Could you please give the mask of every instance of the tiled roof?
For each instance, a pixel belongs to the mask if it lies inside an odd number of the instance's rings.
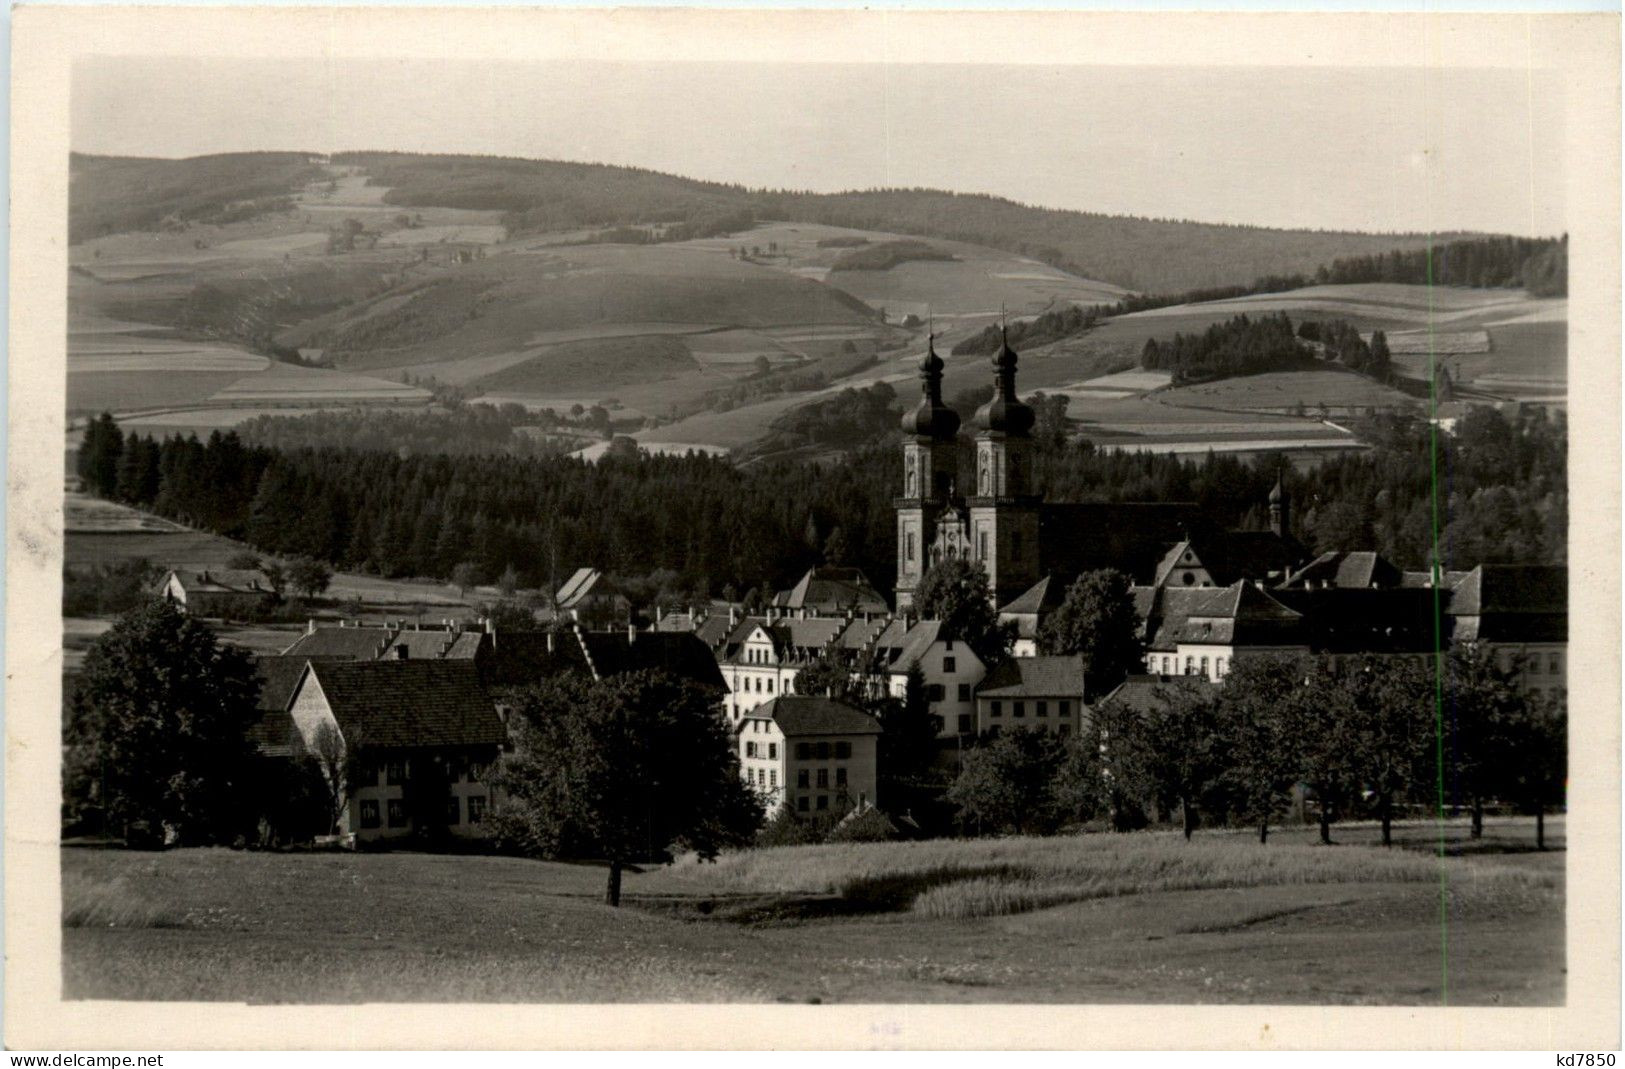
[[[619,593],[605,576],[598,570],[586,567],[577,569],[559,590],[556,599],[558,606],[564,609],[572,608],[588,597],[613,597]]]
[[[337,627],[323,626],[305,634],[282,651],[285,656],[340,658],[356,660],[374,660],[387,648],[386,640],[394,635],[393,629],[368,626],[356,627]]]
[[[320,626],[302,636],[283,651],[285,655],[366,660],[398,657],[397,649],[404,649],[408,659],[473,659],[477,654],[486,637],[481,633],[432,628],[362,626]]]
[[[906,671],[920,661],[942,634],[942,620],[921,620],[913,625],[903,637],[891,662],[891,669],[894,673]],[[965,653],[970,656],[970,650],[966,646]]]
[[[1027,590],[998,609],[999,615],[1037,615],[1058,607],[1064,602],[1068,586],[1058,578],[1052,575],[1046,575]]]
[[[1201,566],[1217,586],[1227,586],[1241,579],[1264,579],[1285,573],[1303,553],[1296,543],[1268,531],[1225,531],[1206,533],[1182,540],[1171,548],[1157,564],[1154,582],[1162,585],[1176,568]],[[1184,559],[1188,553],[1195,561],[1188,564]]]
[[[840,614],[851,608],[861,612],[887,612],[887,602],[874,588],[860,569],[847,567],[825,566],[808,570],[791,590],[778,592],[774,605],[794,609],[806,608],[829,614]]]
[[[1200,676],[1156,675],[1132,675],[1105,697],[1104,701],[1142,714],[1159,710],[1165,698],[1174,688],[1188,687],[1215,692],[1220,685]]]
[[[977,696],[994,698],[1017,697],[1082,697],[1086,693],[1082,657],[1077,655],[1009,658],[995,666],[977,689]]]
[[[1403,578],[1398,569],[1373,551],[1327,552],[1292,572],[1283,585],[1295,588],[1329,586],[1346,589],[1363,588],[1390,588],[1400,586]]]
[[[600,678],[640,670],[656,670],[719,690],[727,690],[726,684],[716,660],[709,649],[693,635],[678,633],[639,632],[633,639],[624,632],[581,632],[576,635],[589,654],[596,676]]]
[[[345,737],[366,745],[392,748],[497,745],[506,740],[504,727],[472,661],[407,660],[395,661],[312,662],[304,686],[314,677]]]
[[[882,728],[874,717],[850,705],[821,696],[788,695],[778,697],[759,706],[740,721],[741,727],[748,718],[769,719],[774,721],[785,736],[880,734]]]
[[[1457,641],[1520,642],[1567,642],[1568,627],[1567,567],[1561,566],[1525,565],[1481,565],[1467,574],[1450,592],[1445,611],[1454,618],[1452,635]]]
[[[1291,645],[1305,641],[1301,631],[1302,615],[1247,581],[1239,581],[1227,587],[1195,588],[1160,588],[1151,603],[1151,614],[1148,620],[1149,646],[1151,650],[1172,652],[1179,643],[1229,645]]]
[[[207,568],[196,570],[172,570],[187,592],[242,593],[270,594],[270,589],[262,573],[256,570]]]

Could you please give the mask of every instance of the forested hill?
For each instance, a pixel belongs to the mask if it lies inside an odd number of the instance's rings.
[[[742,186],[694,180],[637,168],[512,158],[358,152],[335,154],[333,163],[362,167],[377,184],[391,187],[386,201],[404,206],[500,210],[514,231],[614,226],[635,223],[686,223],[698,232],[709,232],[716,221],[753,217],[818,223],[966,241],[1030,256],[1082,276],[1150,292],[1179,292],[1213,285],[1243,283],[1268,274],[1311,273],[1331,261],[1425,247],[1428,235],[1289,230],[1150,219],[1028,207],[1002,198],[925,189],[901,189],[829,194],[750,190]],[[1460,235],[1434,235],[1435,242]]]
[[[80,242],[103,234],[160,229],[167,221],[219,223],[265,211],[276,202],[326,174],[309,153],[289,152],[223,154],[175,160],[71,154],[70,163],[69,241]]]

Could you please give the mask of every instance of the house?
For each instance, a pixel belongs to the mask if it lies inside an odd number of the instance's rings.
[[[1464,574],[1451,588],[1445,607],[1451,641],[1478,645],[1493,651],[1503,668],[1518,668],[1521,685],[1529,692],[1557,696],[1566,693],[1566,652],[1568,629],[1568,574],[1565,566],[1525,565],[1481,565]]]
[[[1059,656],[1010,657],[994,667],[976,690],[977,733],[995,734],[1002,730],[1028,729],[1065,736],[1083,730],[1086,711],[1086,689],[1082,656]]]
[[[253,570],[227,569],[172,570],[166,573],[157,588],[158,595],[195,617],[226,618],[249,615],[272,600],[276,595],[261,573]]]
[[[1156,587],[1147,598],[1136,591],[1137,605],[1144,605],[1147,671],[1163,675],[1200,675],[1216,682],[1222,680],[1237,657],[1262,654],[1281,656],[1307,655],[1311,650],[1302,614],[1278,600],[1253,581],[1239,580],[1227,587]]]
[[[631,609],[630,602],[606,575],[595,569],[583,567],[576,570],[557,592],[555,602],[558,614],[587,626],[598,626],[628,619]]]
[[[941,621],[923,620],[906,627],[897,643],[884,670],[892,696],[901,698],[906,695],[908,674],[916,668],[920,672],[930,712],[937,722],[939,740],[950,740],[976,732],[975,690],[986,674],[986,666],[966,643],[947,637]]]
[[[775,607],[794,612],[801,611],[823,616],[838,616],[849,612],[886,614],[890,607],[860,569],[827,565],[809,570],[792,589],[778,592],[773,603]]]
[[[1016,636],[1012,652],[1015,657],[1030,657],[1037,654],[1039,631],[1045,618],[1064,603],[1068,587],[1055,575],[1046,575],[1021,595],[998,609],[998,619],[1001,624],[1014,624]]]
[[[881,727],[874,717],[847,704],[821,696],[781,695],[751,708],[734,726],[743,777],[759,794],[769,809],[785,803],[802,815],[839,814],[874,803],[877,798],[877,755]]]
[[[566,673],[580,673],[599,680],[622,673],[643,670],[662,671],[715,691],[720,699],[727,691],[727,684],[710,650],[695,635],[679,632],[639,632],[632,628],[595,633],[578,626],[564,630],[492,632],[476,661],[482,682],[490,688],[534,684]]]
[[[755,707],[778,696],[794,692],[794,679],[800,669],[822,657],[849,623],[844,617],[810,617],[799,615],[780,615],[779,611],[770,609],[765,616],[744,618],[716,651],[717,660],[729,691],[727,707],[730,722],[735,723]]]
[[[359,762],[340,824],[360,842],[442,832],[465,837],[478,835],[491,802],[490,771],[507,741],[506,730],[472,660],[393,659],[366,661],[308,661],[289,696],[287,711],[293,723],[292,755],[326,753],[334,729],[339,745]]]
[[[318,625],[311,619],[304,634],[282,651],[284,656],[365,661],[389,659],[420,660],[475,660],[489,642],[489,632],[484,630],[466,630],[454,621],[444,620],[437,626],[399,620],[370,625],[359,621],[341,621],[336,625]]]

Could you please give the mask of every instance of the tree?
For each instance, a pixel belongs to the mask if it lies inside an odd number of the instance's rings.
[[[1040,648],[1047,654],[1082,655],[1087,693],[1103,695],[1110,692],[1143,662],[1143,647],[1139,637],[1140,621],[1133,602],[1132,579],[1124,573],[1110,568],[1081,574],[1071,585],[1061,606],[1045,618],[1038,636]]]
[[[1381,826],[1383,846],[1392,845],[1391,829],[1396,799],[1404,798],[1417,782],[1432,782],[1434,681],[1432,669],[1410,663],[1408,659],[1381,658],[1353,672],[1343,681],[1349,700],[1351,724],[1356,733],[1354,756],[1360,779],[1373,796]]]
[[[310,557],[301,557],[294,560],[288,570],[288,579],[293,588],[304,593],[307,598],[312,598],[327,590],[333,577],[332,569],[324,562]]]
[[[1297,659],[1258,656],[1234,659],[1218,702],[1220,728],[1228,742],[1228,758],[1224,784],[1238,818],[1259,829],[1260,843],[1267,842],[1268,826],[1284,807],[1301,763],[1298,752],[1298,716],[1307,670]]]
[[[244,551],[235,554],[228,560],[228,566],[233,569],[251,571],[260,571],[262,566],[260,558],[251,552]]]
[[[83,481],[87,491],[96,496],[113,497],[119,485],[120,464],[124,444],[122,432],[110,413],[104,411],[99,417],[88,422],[76,459],[76,472]]]
[[[844,564],[849,552],[848,546],[843,528],[837,525],[832,530],[824,542],[823,551],[824,562],[828,565],[834,566]]]
[[[1359,791],[1360,781],[1362,727],[1356,715],[1349,682],[1342,678],[1327,659],[1321,658],[1308,667],[1297,705],[1300,714],[1297,735],[1301,783],[1314,793],[1318,804],[1320,842],[1330,844],[1330,825]]]
[[[452,584],[458,588],[460,595],[464,597],[477,585],[479,570],[478,564],[468,561],[463,561],[455,565],[452,570],[451,577]]]
[[[306,758],[312,765],[313,779],[320,787],[328,835],[340,832],[339,823],[349,801],[351,788],[366,782],[372,756],[366,742],[357,729],[347,738],[332,721],[323,721],[315,728]]]
[[[1198,814],[1214,791],[1225,766],[1224,739],[1216,716],[1217,688],[1185,676],[1169,686],[1158,689],[1155,706],[1146,712],[1136,733],[1142,746],[1136,757],[1159,808],[1166,814],[1179,807],[1184,837],[1189,840],[1198,824]]]
[[[1506,751],[1509,761],[1504,780],[1506,796],[1522,809],[1536,816],[1536,848],[1545,850],[1545,812],[1549,806],[1560,806],[1565,802],[1567,771],[1567,700],[1559,694],[1544,697],[1532,697],[1526,701],[1524,715],[1509,728]]]
[[[1150,742],[1142,713],[1112,699],[1094,706],[1083,731],[1069,738],[1060,777],[1060,795],[1077,819],[1089,819],[1103,813],[1116,831],[1131,831],[1147,824],[1146,807],[1155,800],[1156,785],[1152,776]]]
[[[266,559],[261,563],[260,570],[265,577],[269,588],[277,602],[282,599],[289,580],[288,570],[282,563],[273,559]]]
[[[949,789],[946,800],[957,806],[960,823],[985,831],[1041,834],[1054,831],[1066,814],[1054,788],[1066,754],[1060,739],[1045,732],[1020,729],[1003,733],[966,754],[960,774]]]
[[[732,735],[717,712],[714,693],[661,672],[639,671],[596,680],[572,674],[514,692],[509,720],[515,748],[499,779],[508,796],[497,819],[498,836],[508,847],[546,857],[598,857],[608,862],[607,903],[619,906],[623,871],[628,862],[663,858],[678,843],[709,859],[726,846],[747,844],[762,821],[761,803],[741,778]]]
[[[482,612],[489,624],[498,634],[511,631],[527,631],[536,629],[536,614],[529,608],[515,601],[505,599],[482,606]]]
[[[508,563],[497,580],[497,588],[500,595],[505,599],[511,599],[516,595],[519,585],[518,573],[512,563]]]
[[[1378,330],[1373,333],[1370,345],[1370,354],[1367,364],[1367,373],[1379,381],[1388,381],[1392,375],[1392,357],[1384,331]]]
[[[1014,628],[1000,623],[990,595],[987,575],[980,563],[963,558],[948,558],[933,564],[923,577],[915,595],[915,606],[923,618],[942,621],[942,638],[964,641],[984,664],[991,666],[1008,656],[1014,641]]]
[[[1522,659],[1511,655],[1504,664],[1492,648],[1479,644],[1457,644],[1446,657],[1441,706],[1439,710],[1439,759],[1444,775],[1441,794],[1451,805],[1468,807],[1471,814],[1471,839],[1482,837],[1484,804],[1510,779],[1506,769],[1523,758],[1516,750],[1518,727],[1529,715],[1529,704],[1517,681]]]
[[[247,825],[241,789],[247,781],[253,752],[243,733],[255,716],[259,684],[248,652],[220,644],[210,627],[159,599],[123,614],[89,651],[70,705],[69,747],[75,751],[74,767],[93,779],[111,823],[129,839],[144,825],[156,836],[164,826],[175,828],[184,843],[227,842]]]

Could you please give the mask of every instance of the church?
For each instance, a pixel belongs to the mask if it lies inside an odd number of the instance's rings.
[[[921,366],[922,399],[903,419],[903,494],[894,500],[897,516],[897,610],[908,612],[925,572],[940,559],[967,558],[983,565],[995,606],[1057,595],[1081,572],[1110,567],[1127,572],[1137,585],[1226,586],[1237,579],[1278,581],[1307,555],[1289,533],[1290,501],[1279,479],[1270,496],[1270,531],[1214,531],[1194,503],[1066,503],[1046,501],[1033,487],[1033,409],[1018,398],[1016,384],[1018,356],[1005,339],[992,360],[995,394],[974,415],[974,473],[964,481],[957,470],[960,416],[942,400],[943,363],[931,340]]]

